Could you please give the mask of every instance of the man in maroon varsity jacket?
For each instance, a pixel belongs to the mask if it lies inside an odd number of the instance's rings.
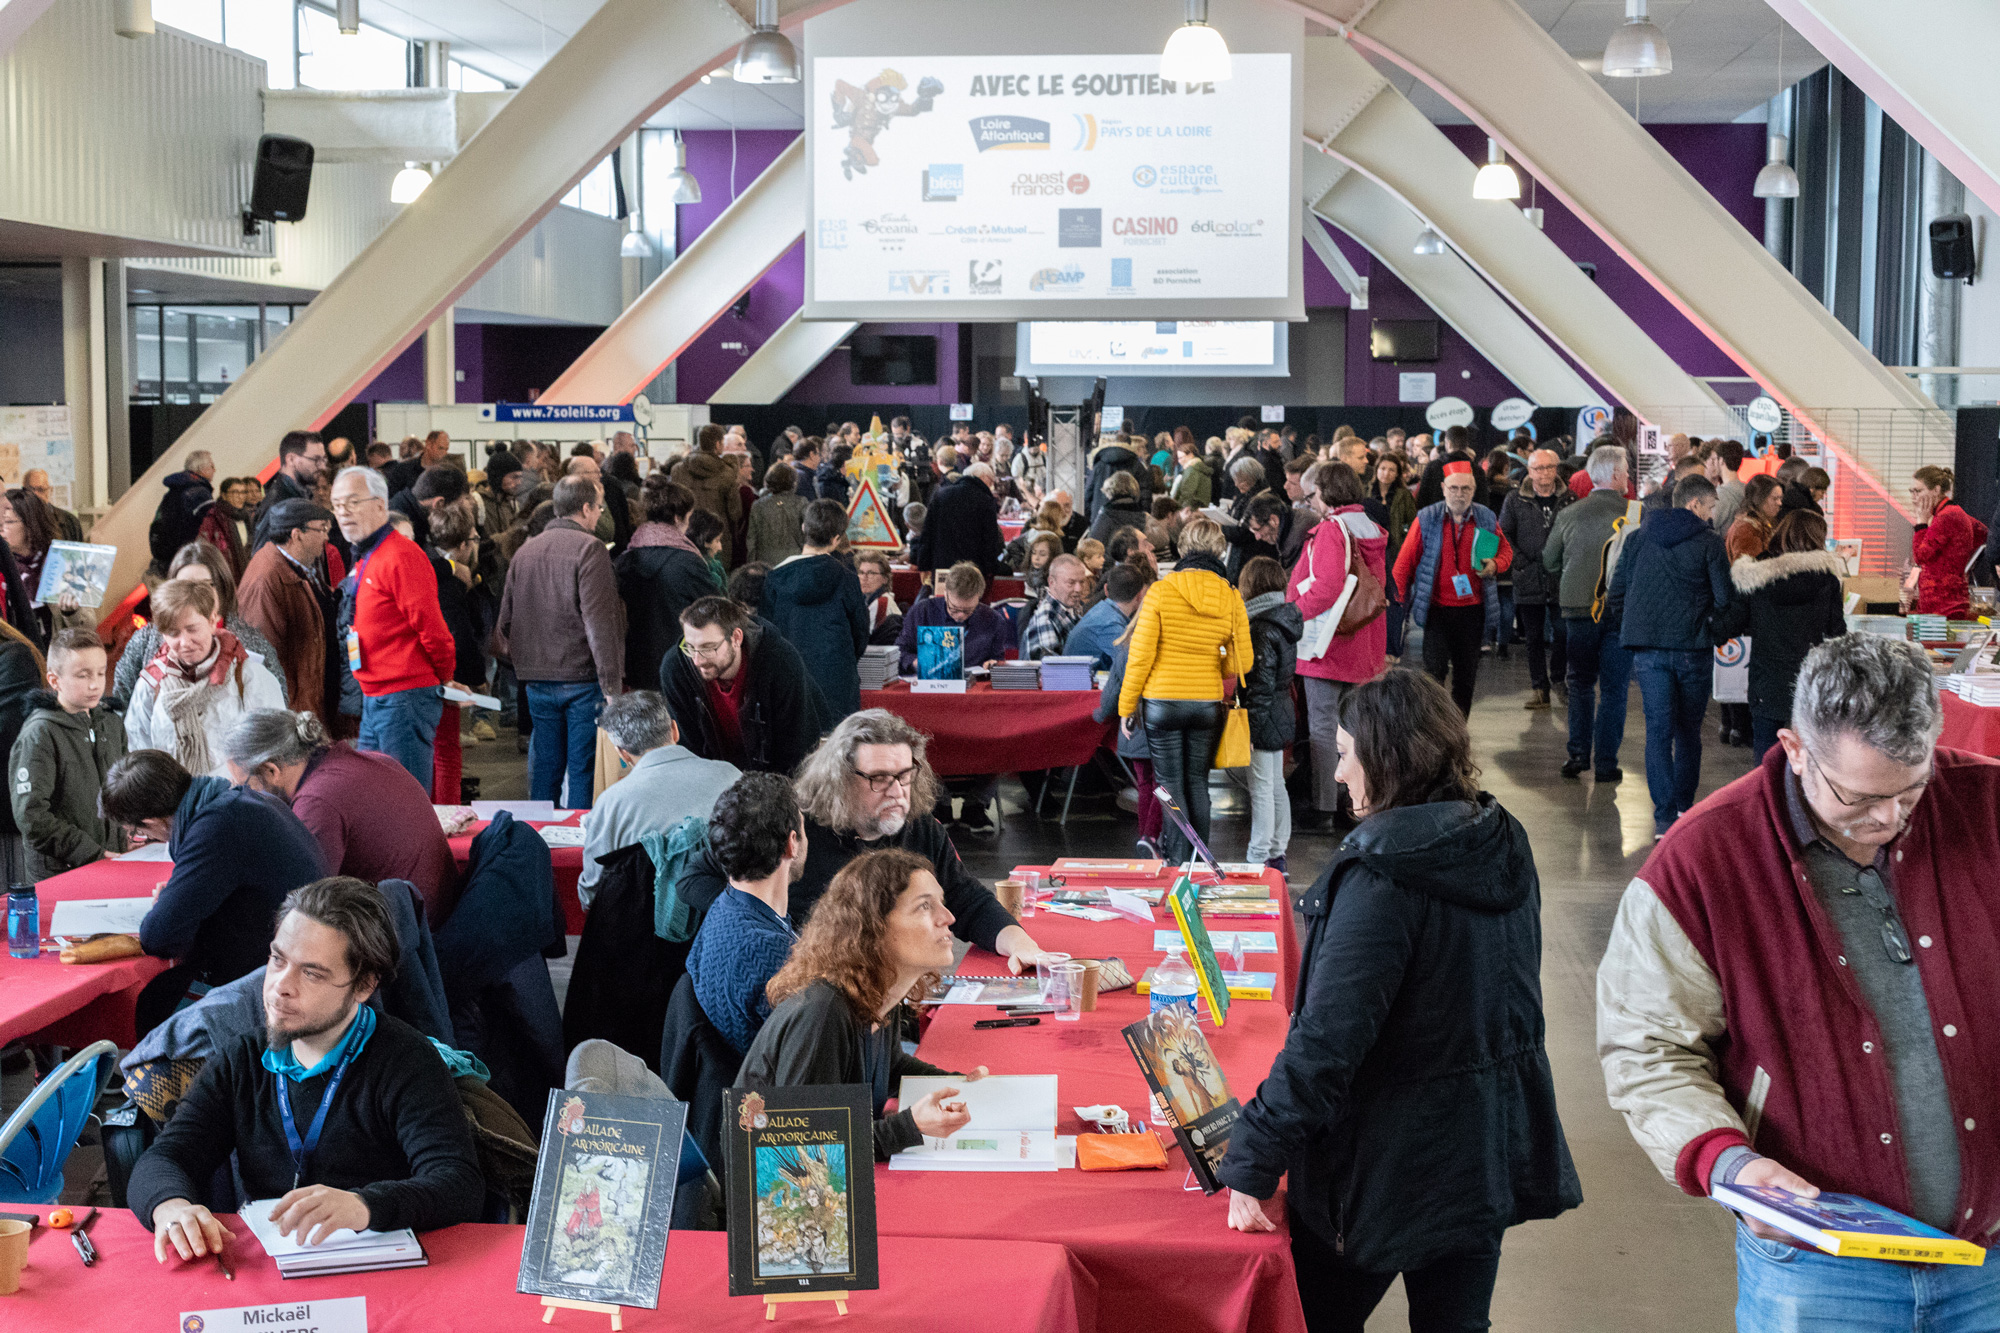
[[[1700,803],[1670,830],[1625,893],[1598,978],[1598,1042],[1611,1102],[1664,1175],[1695,1196],[1726,1183],[1857,1194],[1984,1246],[2000,1238],[2000,761],[1935,746],[1943,717],[1932,672],[1915,644],[1851,634],[1816,646],[1800,673],[1791,724],[1759,768]],[[1832,1259],[1756,1222],[1738,1226],[1739,1329],[1964,1330],[2000,1328],[2000,1262],[1977,1268]]]

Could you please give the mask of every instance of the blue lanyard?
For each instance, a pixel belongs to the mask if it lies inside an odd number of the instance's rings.
[[[357,1054],[357,1046],[351,1042],[334,1070],[305,1139],[301,1140],[296,1126],[286,1079],[282,1074],[277,1077],[276,1089],[283,1127],[295,1166],[294,1189],[298,1188],[306,1172],[307,1161],[319,1142],[327,1115],[345,1073]]]

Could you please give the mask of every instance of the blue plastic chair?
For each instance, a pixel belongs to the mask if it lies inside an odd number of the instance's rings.
[[[112,1041],[100,1040],[80,1051],[39,1084],[25,1102],[0,1127],[0,1201],[48,1205],[57,1202],[64,1183],[63,1168],[111,1075],[115,1072],[119,1049]]]

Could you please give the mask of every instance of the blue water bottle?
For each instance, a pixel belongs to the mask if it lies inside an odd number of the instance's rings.
[[[39,902],[33,885],[15,884],[10,886],[8,894],[8,938],[10,955],[16,959],[37,958],[40,952]]]

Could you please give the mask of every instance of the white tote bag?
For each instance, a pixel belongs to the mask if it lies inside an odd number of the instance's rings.
[[[1331,517],[1326,521],[1339,525],[1343,539],[1343,557],[1341,566],[1345,581],[1341,593],[1327,610],[1307,621],[1296,654],[1301,660],[1318,661],[1330,647],[1337,634],[1341,618],[1358,585],[1358,578],[1350,571],[1352,535],[1338,517]],[[1306,556],[1309,574],[1299,585],[1299,596],[1304,596],[1315,586],[1317,577],[1314,562],[1317,540],[1308,543]]]
[[[1752,645],[1750,636],[1745,635],[1730,639],[1715,649],[1712,688],[1713,698],[1720,703],[1740,704],[1748,702],[1748,671]]]

